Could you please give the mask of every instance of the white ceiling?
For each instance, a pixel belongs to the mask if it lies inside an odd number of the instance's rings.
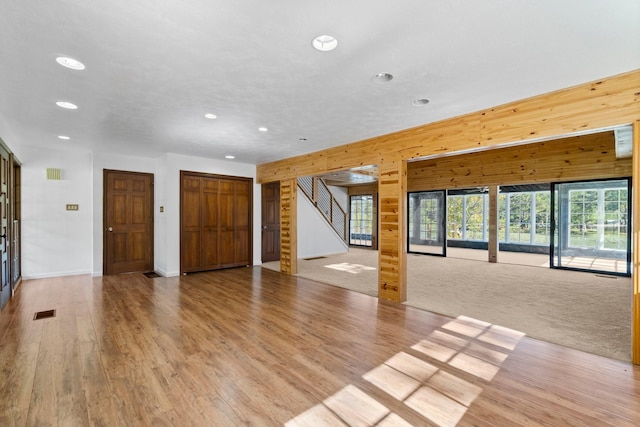
[[[218,159],[233,153],[236,162],[260,163],[349,143],[640,68],[640,0],[473,0],[402,0],[390,1],[368,0],[251,0],[0,0],[0,119],[18,144],[65,149],[117,152],[154,157],[166,151]],[[340,41],[336,50],[322,53],[311,48],[311,39],[322,34],[333,35]],[[86,71],[73,71],[60,67],[54,60],[59,55],[74,57],[86,64]],[[374,84],[370,77],[381,72],[391,73],[396,77],[388,84]],[[55,106],[56,100],[69,100],[80,107],[73,112]],[[432,102],[422,107],[411,106],[414,98],[428,98]],[[219,115],[214,121],[202,117],[207,111]],[[59,140],[56,135],[69,135],[70,141]],[[259,126],[267,126],[269,132],[258,132]],[[11,146],[7,135],[0,135]]]

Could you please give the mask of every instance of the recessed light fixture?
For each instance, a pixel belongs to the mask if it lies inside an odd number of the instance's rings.
[[[386,83],[390,82],[393,78],[393,75],[389,73],[378,73],[371,78],[372,82],[380,84]]]
[[[412,101],[412,103],[413,106],[422,106],[427,105],[430,101],[429,99],[425,98],[419,98]]]
[[[57,63],[67,68],[74,70],[83,70],[85,69],[85,65],[79,61],[72,58],[66,57],[57,57],[56,60]]]
[[[205,118],[210,119],[215,119],[218,117],[214,114],[210,113],[206,113],[204,116]]]
[[[267,132],[268,130],[268,128],[264,127],[259,127],[258,130],[262,132]]]
[[[334,50],[337,46],[338,42],[336,38],[332,36],[328,35],[321,35],[313,39],[312,44],[314,48],[320,51],[329,51]]]
[[[56,105],[62,108],[75,110],[76,108],[77,110],[78,106],[70,102],[64,101],[58,101],[57,100]]]
[[[231,155],[226,155],[225,158],[228,159],[235,159],[235,156]]]
[[[58,138],[62,140],[69,140],[70,138],[69,136],[63,135],[59,135]]]

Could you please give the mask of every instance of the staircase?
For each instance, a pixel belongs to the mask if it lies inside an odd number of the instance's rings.
[[[347,244],[347,214],[339,204],[325,183],[321,178],[308,176],[298,178],[298,186],[307,197],[312,202],[342,240]]]

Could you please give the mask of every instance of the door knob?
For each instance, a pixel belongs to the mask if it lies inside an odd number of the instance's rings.
[[[113,232],[113,227],[109,226],[107,229],[108,230],[106,231]]]

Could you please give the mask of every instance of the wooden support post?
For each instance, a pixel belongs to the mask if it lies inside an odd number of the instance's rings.
[[[280,182],[280,225],[281,239],[280,268],[282,273],[292,275],[297,273],[297,178],[291,178]]]
[[[378,298],[399,302],[406,302],[406,194],[407,164],[399,158],[391,160],[382,160],[379,165],[379,190],[380,210],[379,217],[380,223],[379,250]]]
[[[492,263],[498,263],[499,241],[498,206],[498,185],[490,185],[488,194],[489,200],[489,226],[488,230],[489,234],[488,239],[488,261]]]
[[[633,127],[633,159],[632,182],[632,228],[633,232],[632,239],[632,281],[633,289],[632,312],[632,363],[640,366],[640,121],[635,121]]]

